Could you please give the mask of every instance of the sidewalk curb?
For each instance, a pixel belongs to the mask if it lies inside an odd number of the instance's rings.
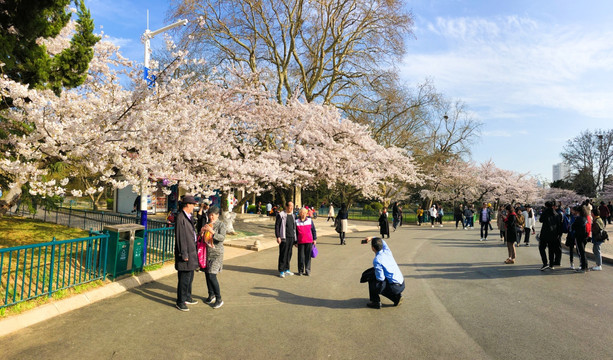
[[[606,263],[612,265],[613,265],[613,256],[604,254],[600,254],[602,255],[602,260],[603,264]],[[595,256],[592,251],[587,251],[587,248],[586,250],[586,257],[591,260],[595,260]],[[563,242],[562,244],[562,248],[568,251],[570,251],[569,247],[567,247]],[[578,254],[577,256],[575,252],[575,255],[578,259]]]

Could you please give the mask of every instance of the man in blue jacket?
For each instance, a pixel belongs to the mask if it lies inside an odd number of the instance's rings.
[[[376,309],[381,309],[380,294],[391,300],[395,306],[399,305],[402,300],[402,293],[405,288],[404,278],[396,262],[390,249],[384,240],[378,237],[368,237],[361,242],[366,244],[370,241],[372,250],[375,254],[373,261],[373,267],[374,273],[368,276],[370,302],[366,306]]]

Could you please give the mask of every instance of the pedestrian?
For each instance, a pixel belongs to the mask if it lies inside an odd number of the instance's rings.
[[[595,259],[596,265],[589,270],[594,271],[602,271],[602,261],[601,246],[607,238],[604,234],[606,234],[604,221],[602,219],[600,215],[600,210],[594,207],[592,210],[593,223],[592,226],[592,236],[593,252]],[[604,202],[601,202],[601,208],[604,204]]]
[[[317,238],[315,226],[312,218],[308,217],[308,211],[303,207],[299,212],[299,217],[296,221],[296,228],[298,255],[298,270],[297,275],[301,275],[310,276],[311,270],[311,254],[313,246],[315,246]]]
[[[348,227],[348,210],[346,204],[342,203],[338,214],[336,218],[337,232],[339,233],[340,243],[342,245],[346,245],[345,237]]]
[[[287,275],[294,275],[290,270],[290,263],[292,255],[292,249],[296,240],[296,222],[294,216],[294,206],[293,202],[289,201],[286,204],[284,211],[282,211],[276,216],[275,229],[275,234],[279,248],[278,267],[279,275],[282,279]]]
[[[517,218],[516,230],[517,232],[516,246],[519,247],[520,245],[522,236],[524,232],[525,221],[525,217],[524,217],[520,206],[516,207],[515,211]]]
[[[444,212],[443,208],[439,203],[438,208],[438,212],[437,217],[438,215],[438,221],[440,225],[440,227],[443,227],[443,220]]]
[[[185,195],[182,200],[181,209],[177,215],[175,229],[175,268],[178,273],[178,278],[176,308],[182,311],[189,311],[188,305],[194,305],[198,302],[192,298],[192,286],[194,275],[194,271],[199,267],[196,244],[196,231],[192,217],[196,201],[193,196]]]
[[[467,231],[471,226],[471,222],[473,217],[473,213],[471,209],[467,204],[464,209],[464,213],[465,221],[464,227]]]
[[[586,245],[589,232],[588,222],[587,218],[589,217],[588,212],[587,206],[583,205],[584,206],[579,205],[574,208],[577,216],[572,226],[572,230],[574,234],[575,239],[575,243],[577,247],[577,251],[580,259],[580,267],[575,269],[576,272],[586,272],[588,268],[587,258],[585,250]]]
[[[380,230],[381,237],[384,238],[386,234],[389,240],[390,235],[388,234],[390,233],[389,228],[389,223],[387,209],[385,206],[382,210],[382,212],[379,217],[378,221],[378,225]]]
[[[266,205],[266,212],[268,216],[273,216],[273,212],[272,211],[273,206],[269,201]]]
[[[331,201],[328,211],[328,217],[326,222],[328,222],[331,218],[334,223],[335,219],[335,213],[333,205],[333,204]]]
[[[574,259],[574,252],[576,247],[576,243],[574,225],[573,225],[579,216],[579,212],[576,206],[572,208],[571,207],[570,224],[571,228],[566,237],[565,244],[569,249],[570,270],[574,270],[575,269],[573,261]]]
[[[198,233],[202,235],[202,232],[203,226],[209,223],[208,216],[209,204],[209,200],[205,200],[200,203],[200,207],[197,213],[197,224],[196,229]]]
[[[611,201],[609,201],[607,207],[609,211],[608,224],[611,224],[613,220],[613,205]]]
[[[493,209],[491,203],[488,203],[487,206],[490,211],[490,214],[493,214]],[[489,230],[492,231],[493,231],[493,227],[491,223],[491,222],[490,220],[489,226]]]
[[[524,242],[525,246],[529,246],[531,232],[533,236],[535,233],[535,223],[536,219],[534,211],[529,204],[526,204],[524,208],[523,214],[524,218],[524,231],[525,235],[524,238]]]
[[[392,209],[393,223],[393,231],[395,232],[397,228],[400,221],[400,216],[398,202],[394,202]]]
[[[422,207],[422,205],[419,205],[419,206],[416,213],[417,214],[417,218],[418,226],[421,226],[424,220],[424,210]]]
[[[481,230],[480,231],[481,236],[480,241],[485,241],[487,240],[489,225],[490,224],[492,215],[490,209],[488,208],[486,203],[485,202],[482,204],[482,208],[479,214],[479,222]]]
[[[516,256],[515,244],[517,237],[517,215],[512,207],[509,203],[505,208],[507,212],[507,216],[505,217],[504,222],[506,229],[506,242],[509,258],[505,260],[505,264],[514,264]]]
[[[549,245],[553,247],[553,252],[554,256],[553,263],[554,266],[561,266],[562,246],[561,240],[563,232],[568,232],[570,229],[569,222],[569,218],[565,214],[561,202],[553,201],[554,205],[553,207],[555,212],[559,215],[560,219],[560,230],[558,234],[554,239],[553,243]],[[567,228],[563,227],[565,222],[568,226]]]
[[[506,228],[504,222],[504,220],[506,216],[506,211],[503,205],[500,205],[498,210],[497,221],[497,226],[499,230],[500,234],[500,237],[501,241],[505,242],[506,234]]]
[[[396,262],[390,249],[384,240],[376,237],[372,238],[368,237],[361,242],[364,244],[371,242],[371,248],[375,255],[373,262],[373,267],[364,272],[361,282],[368,282],[369,286],[369,295],[370,301],[366,306],[376,309],[381,309],[381,304],[380,295],[385,296],[393,302],[394,306],[398,306],[402,300],[402,293],[405,288],[404,278]]]
[[[432,204],[432,206],[429,211],[430,219],[431,223],[431,227],[434,228],[434,223],[438,216],[438,210],[436,205],[434,204]]]
[[[399,205],[398,208],[398,219],[399,223],[398,226],[401,227],[402,227],[403,223],[403,211],[402,206]]]
[[[599,211],[600,217],[604,225],[605,228],[606,226],[606,222],[610,215],[608,207],[605,204],[602,200],[598,209]]]
[[[256,207],[256,214],[261,216],[262,214],[262,206],[261,201],[258,201]]]
[[[204,231],[211,234],[212,242],[207,242],[207,265],[205,271],[205,275],[208,293],[205,303],[211,304],[214,309],[220,308],[224,304],[221,295],[219,282],[217,278],[218,274],[222,271],[223,265],[224,247],[223,243],[225,239],[227,228],[225,223],[219,220],[220,214],[220,208],[216,206],[212,206],[208,211],[209,223],[203,227]]]
[[[457,204],[459,205],[454,208],[454,215],[455,225],[456,231],[458,228],[458,224],[461,222],[464,230],[463,211],[463,205],[461,204]]]
[[[539,219],[542,224],[539,243],[539,250],[542,261],[541,271],[548,269],[554,269],[554,260],[555,242],[557,241],[557,237],[561,234],[561,230],[562,220],[561,215],[554,210],[554,203],[548,200],[545,204],[545,209]],[[548,247],[549,259],[549,264],[548,266],[547,255],[545,251]]]

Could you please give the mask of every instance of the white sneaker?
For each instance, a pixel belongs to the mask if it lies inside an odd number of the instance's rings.
[[[440,226],[441,227],[443,227],[442,223]]]
[[[570,263],[570,269],[574,270],[575,268],[573,263]]]
[[[287,270],[285,271],[285,275],[293,276],[295,274],[291,272],[288,270]]]
[[[285,276],[285,272],[281,272],[279,276],[282,278],[286,277]]]
[[[591,268],[590,271],[601,271],[602,269],[602,267],[600,266],[595,266]]]
[[[480,241],[484,241],[483,237],[482,239],[481,237]]]
[[[434,225],[431,225],[431,228],[434,228]]]

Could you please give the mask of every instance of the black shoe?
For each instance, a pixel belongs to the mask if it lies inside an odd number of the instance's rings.
[[[550,268],[549,267],[548,265],[543,265],[540,269],[542,271],[544,271]]]
[[[213,306],[213,309],[217,309],[223,306],[224,302],[221,300],[219,300],[215,302]]]
[[[394,301],[394,306],[397,306],[402,303],[403,298],[401,294],[399,294],[397,299],[398,300]]]
[[[211,304],[215,302],[216,301],[216,297],[214,296],[210,296],[203,301],[207,304]]]
[[[381,307],[381,303],[379,302],[369,302],[368,304],[367,302],[367,307],[375,309],[380,309]]]
[[[299,272],[295,273],[295,275],[300,276],[302,275],[302,272]]]
[[[181,311],[185,312],[189,311],[189,308],[185,305],[187,304],[183,303],[181,304],[176,304],[176,308]]]
[[[187,300],[185,303],[185,304],[190,305],[194,305],[198,304],[198,301],[196,300],[190,299],[192,300]]]
[[[302,274],[305,276],[310,276],[310,272],[306,272]]]

